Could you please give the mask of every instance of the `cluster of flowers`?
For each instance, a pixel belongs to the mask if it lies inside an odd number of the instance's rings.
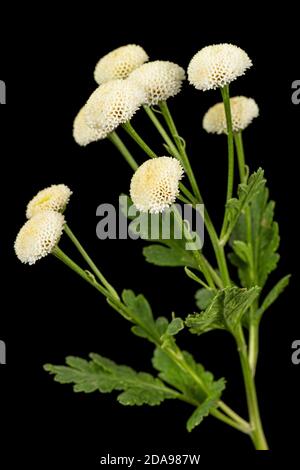
[[[91,95],[74,120],[73,135],[76,142],[82,146],[110,136],[119,126],[128,123],[141,106],[154,106],[179,93],[186,76],[184,69],[175,63],[160,60],[149,62],[147,53],[139,45],[128,45],[116,49],[100,59],[95,68],[94,77],[99,86]],[[32,264],[53,251],[61,236],[65,222],[63,212],[72,193],[66,185],[54,185],[40,192],[28,205],[26,213],[28,220],[19,233],[15,242],[15,252],[22,262]],[[185,171],[178,159],[168,156],[163,156],[144,162],[136,171],[131,181],[130,194],[135,205],[140,211],[161,212],[174,202],[179,192],[179,183]],[[219,44],[202,48],[190,61],[187,72],[189,82],[198,89],[203,91],[223,87],[245,73],[252,63],[246,52],[232,44]],[[230,99],[233,129],[234,133],[244,129],[259,113],[257,105],[253,99],[239,96]],[[220,134],[227,132],[226,116],[223,103],[216,103],[203,117],[203,128],[208,132]]]

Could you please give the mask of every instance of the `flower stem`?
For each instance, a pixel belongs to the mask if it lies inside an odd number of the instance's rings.
[[[249,362],[253,377],[255,376],[259,347],[259,324],[255,317],[255,313],[258,307],[257,301],[251,305],[249,313],[249,352],[248,354]],[[248,247],[249,247],[251,256],[251,263],[249,267],[249,274],[251,285],[258,285],[253,251],[252,232],[252,224],[250,207],[248,205],[245,209],[246,230]],[[241,183],[245,183],[247,179],[247,175],[243,142],[242,135],[241,131],[234,134],[234,137],[238,160],[240,179]]]
[[[107,138],[113,143],[120,152],[130,166],[135,172],[138,167],[137,163],[123,142],[119,137],[115,131],[113,131],[113,132],[109,134]]]
[[[247,177],[245,161],[244,149],[243,145],[242,132],[240,131],[235,133],[234,134],[234,138],[237,154],[238,159],[238,163],[240,179],[241,183],[245,183]]]
[[[187,154],[185,148],[185,146],[182,139],[179,135],[174,121],[169,109],[168,105],[166,101],[162,101],[159,106],[167,124],[181,156],[182,162],[187,175],[189,180],[195,196],[199,201],[202,199],[200,193],[198,185],[195,177]]]
[[[133,139],[147,155],[151,158],[153,158],[157,157],[156,153],[152,150],[140,136],[135,130],[129,121],[125,123],[122,126],[125,130]]]
[[[209,216],[208,212],[205,207],[205,214],[204,221],[212,243],[213,247],[217,260],[221,275],[224,285],[230,285],[231,283],[228,271],[227,264],[223,248],[220,244],[218,237],[212,222]],[[144,106],[144,109],[159,132],[164,139],[168,146],[172,151],[174,156],[176,156],[183,164],[182,159],[180,154],[174,145],[172,141],[152,110],[149,106]],[[191,202],[192,202],[195,209],[197,209],[197,203],[203,204],[203,200],[201,195],[199,191],[199,199],[192,198]]]
[[[203,274],[210,288],[216,290],[215,284],[206,260],[202,255],[200,251],[196,248],[191,250],[199,269]],[[178,210],[175,204],[174,206],[173,204],[172,209],[175,219],[180,226],[183,230],[183,234],[185,238],[189,243],[194,244],[195,242],[190,232],[189,228],[187,228],[186,224]]]
[[[83,247],[68,225],[66,223],[64,226],[64,230],[67,235],[75,246],[81,255],[87,263],[97,277],[103,285],[112,295],[114,297],[119,300],[119,297],[116,291],[106,279],[99,269],[92,260]]]
[[[257,450],[269,450],[268,445],[264,433],[261,421],[255,385],[248,359],[247,348],[241,325],[236,332],[235,337],[237,344],[243,374],[247,400],[250,422],[252,428],[251,435],[252,440]]]
[[[226,205],[231,198],[232,198],[234,177],[234,144],[233,137],[232,120],[230,102],[229,85],[225,85],[221,90],[225,111],[227,126],[227,131],[228,153],[228,177],[227,186]],[[225,232],[226,232],[228,219],[228,211],[225,207],[225,212],[223,224],[220,238],[222,239]]]
[[[112,297],[110,293],[102,286],[98,283],[96,281],[94,277],[86,271],[84,270],[79,266],[70,258],[57,246],[52,250],[52,254],[80,276],[83,279],[98,290],[99,291],[106,297]]]
[[[184,167],[184,164],[182,160],[181,155],[177,149],[177,148],[160,122],[153,111],[148,105],[143,106],[147,114],[159,133],[162,137],[166,144],[171,155],[172,155],[179,160],[182,164]]]

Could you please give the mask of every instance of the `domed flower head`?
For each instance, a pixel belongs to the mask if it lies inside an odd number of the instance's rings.
[[[179,193],[179,182],[183,175],[184,171],[181,165],[177,159],[170,157],[160,157],[146,161],[140,166],[132,177],[130,189],[130,195],[134,204],[139,211],[144,212],[157,213],[162,211],[174,203]]]
[[[120,124],[128,122],[133,116],[145,100],[145,93],[141,87],[127,79],[128,80],[114,80],[99,86],[92,94],[88,100],[84,108],[84,118],[88,126],[99,132],[100,138],[104,138],[110,133],[116,129]]]
[[[116,79],[125,79],[135,69],[148,60],[148,55],[140,45],[130,44],[118,48],[110,52],[99,60],[95,68],[94,75],[95,80],[99,85],[108,81]]]
[[[154,61],[143,65],[132,72],[128,79],[136,82],[138,84],[145,90],[147,96],[144,104],[152,105],[156,105],[160,102],[165,100],[178,94],[181,88],[183,80],[185,79],[185,70],[176,64],[168,61]]]
[[[55,248],[59,241],[62,234],[65,221],[64,217],[61,213],[50,210],[46,210],[36,214],[24,224],[17,236],[14,246],[15,252],[19,260],[30,265],[34,264],[35,262],[51,253]]]
[[[75,118],[73,125],[73,137],[77,144],[81,146],[85,146],[92,142],[105,138],[105,132],[104,134],[99,131],[92,128],[87,125],[84,114],[84,106],[79,112]]]
[[[38,192],[36,196],[28,203],[26,213],[27,218],[30,218],[42,211],[48,210],[52,210],[58,212],[63,212],[68,204],[72,192],[69,187],[63,184],[59,184],[57,185],[53,185],[42,190]]]
[[[259,113],[259,109],[256,103],[253,99],[242,96],[238,96],[230,99],[230,101],[232,120],[233,132],[238,132],[245,129],[250,124],[254,118],[258,117]],[[224,104],[220,102],[209,109],[203,119],[203,127],[207,132],[219,134],[227,133],[227,125]]]
[[[197,89],[205,91],[211,89],[221,88],[228,84],[240,76],[244,74],[246,70],[252,66],[252,62],[245,51],[235,45],[229,44],[218,44],[205,47],[195,54],[196,55],[192,58],[188,67],[188,80]]]

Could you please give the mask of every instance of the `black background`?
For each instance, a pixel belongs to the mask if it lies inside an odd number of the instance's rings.
[[[144,47],[151,59],[171,60],[186,68],[191,57],[204,45],[221,42],[231,42],[245,49],[253,61],[254,67],[231,85],[231,95],[253,96],[259,104],[261,115],[245,133],[246,158],[252,170],[262,166],[265,170],[272,197],[277,201],[276,217],[280,224],[282,256],[278,270],[272,276],[273,283],[288,272],[294,273],[291,286],[266,315],[261,327],[261,351],[257,377],[258,391],[265,430],[272,450],[290,455],[299,440],[296,424],[300,418],[299,403],[299,367],[291,364],[291,342],[300,337],[299,313],[297,308],[298,202],[299,117],[300,108],[291,103],[291,82],[299,78],[297,17],[286,19],[281,12],[273,12],[267,20],[244,11],[237,20],[218,11],[200,14],[193,10],[193,3],[186,2],[182,7],[163,12],[159,5],[132,7],[74,7],[66,14],[46,7],[41,11],[27,9],[8,16],[8,29],[1,32],[1,79],[7,83],[7,105],[0,108],[1,130],[1,188],[2,216],[1,241],[2,297],[0,338],[7,344],[7,365],[0,367],[1,397],[1,458],[10,469],[13,463],[26,462],[38,465],[48,461],[72,465],[82,461],[86,468],[94,468],[101,455],[110,454],[141,456],[145,453],[200,453],[205,461],[218,455],[228,464],[237,455],[253,455],[252,447],[249,439],[210,417],[191,434],[186,433],[185,422],[192,410],[186,405],[170,401],[154,408],[129,408],[118,405],[112,395],[74,394],[71,387],[56,384],[42,369],[44,362],[62,364],[66,355],[86,356],[93,351],[140,370],[151,371],[152,346],[130,333],[129,325],[105,304],[105,300],[51,256],[31,267],[20,264],[13,253],[13,241],[25,218],[24,211],[27,203],[37,191],[53,183],[66,183],[74,192],[66,214],[70,226],[119,292],[125,287],[144,293],[151,302],[155,315],[170,315],[172,311],[184,316],[195,308],[193,297],[197,286],[187,279],[181,269],[159,268],[145,263],[141,251],[143,243],[139,241],[99,241],[96,237],[96,207],[103,202],[116,203],[120,192],[128,192],[131,171],[116,150],[106,140],[81,149],[72,139],[72,122],[79,109],[94,89],[93,68],[98,59],[113,48],[129,43],[137,43]],[[181,133],[188,142],[188,150],[211,216],[219,227],[226,188],[226,138],[208,135],[201,129],[201,119],[208,107],[220,100],[218,91],[202,93],[185,83],[182,93],[169,102]],[[216,377],[225,376],[228,381],[224,399],[242,414],[246,413],[243,387],[234,342],[228,335],[214,332],[199,339],[184,332],[180,338],[180,345],[190,350]],[[164,153],[161,142],[141,111],[132,121],[157,152]],[[124,136],[139,162],[144,158],[140,150]],[[67,253],[79,259],[72,246],[64,239],[61,244]]]

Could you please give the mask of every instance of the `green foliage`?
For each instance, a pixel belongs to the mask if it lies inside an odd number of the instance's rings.
[[[279,258],[277,251],[280,242],[278,227],[277,223],[273,221],[274,213],[274,202],[269,200],[269,194],[268,190],[265,186],[265,182],[263,179],[251,200],[250,209],[250,234],[251,236],[250,245],[247,233],[249,220],[247,221],[245,214],[241,214],[232,234],[231,241],[231,246],[233,250],[229,257],[231,261],[238,269],[239,276],[242,286],[246,287],[250,287],[254,285],[264,286],[269,274],[276,268]]]
[[[228,226],[227,230],[231,233],[244,209],[255,197],[258,194],[265,183],[264,175],[264,171],[260,168],[250,176],[247,183],[243,183],[239,184],[238,189],[238,197],[230,199],[227,204],[228,214]]]
[[[214,396],[207,398],[206,398],[201,405],[199,405],[189,418],[187,422],[187,430],[190,432],[197,426],[201,423],[206,416],[208,416],[212,409],[213,409],[217,408],[219,396],[213,397]]]
[[[205,401],[207,397],[220,397],[225,387],[225,380],[222,378],[216,381],[211,373],[205,370],[203,366],[195,361],[192,355],[185,351],[180,351],[179,361],[175,362],[166,352],[159,348],[156,348],[152,362],[155,369],[159,371],[159,377],[165,382],[180,391],[193,403],[198,406]],[[187,374],[187,368],[190,372]]]
[[[271,290],[267,295],[263,301],[261,307],[257,310],[256,314],[256,318],[259,322],[263,314],[273,303],[289,284],[290,276],[291,275],[286,275],[288,276],[283,277]]]
[[[129,227],[131,232],[145,240],[150,240],[156,242],[142,249],[147,262],[160,266],[168,266],[173,267],[186,266],[198,269],[198,266],[192,253],[192,250],[186,250],[186,241],[181,234],[182,228],[177,225],[172,212],[167,210],[160,214],[142,214],[137,211],[137,219],[132,221]],[[123,214],[130,219],[134,218],[129,215],[133,204],[131,199],[127,195],[126,204],[128,210],[125,209],[125,204],[123,204],[122,209]],[[163,233],[162,227],[164,218],[165,219],[170,217],[170,233]],[[195,233],[191,234],[196,237]]]
[[[197,291],[195,295],[196,303],[196,304],[200,310],[203,310],[207,308],[213,299],[215,295],[215,292],[211,290],[203,288]]]
[[[184,327],[184,323],[182,319],[177,317],[172,320],[168,326],[166,331],[166,335],[174,336],[180,332]]]
[[[185,323],[191,332],[199,335],[214,329],[225,329],[234,333],[236,329],[240,324],[244,315],[249,307],[257,297],[260,291],[259,287],[253,287],[249,289],[234,287],[228,287],[219,291],[218,291],[207,308],[201,314],[193,314],[188,316]]]
[[[163,317],[159,317],[156,321],[153,316],[151,306],[142,294],[137,295],[136,296],[132,290],[124,290],[122,294],[122,299],[129,313],[130,319],[136,324],[132,328],[132,332],[138,336],[145,338],[154,343],[158,342],[168,326],[168,321]]]
[[[91,361],[87,361],[76,357],[66,357],[66,366],[57,366],[49,364],[44,366],[45,370],[55,375],[54,380],[61,383],[72,383],[75,392],[81,392],[90,393],[96,391],[103,393],[109,393],[113,391],[121,391],[117,399],[122,405],[159,405],[163,400],[176,397],[176,392],[164,385],[161,380],[147,373],[135,371],[128,366],[118,365],[112,361],[97,354],[90,354]]]

